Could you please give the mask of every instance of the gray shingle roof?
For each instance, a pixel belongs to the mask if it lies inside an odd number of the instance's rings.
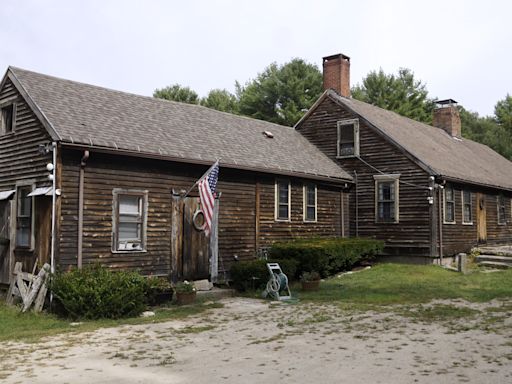
[[[482,144],[464,138],[460,139],[454,138],[443,130],[402,116],[387,110],[350,98],[341,97],[335,92],[330,90],[325,94],[335,101],[355,112],[369,122],[378,129],[432,170],[435,174],[467,182],[486,185],[503,189],[512,190],[512,163],[490,148]]]
[[[62,142],[117,149],[205,163],[221,158],[221,165],[236,168],[261,170],[263,172],[289,174],[300,176],[352,180],[350,176],[299,133],[292,128],[213,110],[205,107],[169,101],[126,93],[53,77],[17,68],[9,67],[11,72],[54,129]],[[262,131],[271,131],[275,137],[269,140]]]

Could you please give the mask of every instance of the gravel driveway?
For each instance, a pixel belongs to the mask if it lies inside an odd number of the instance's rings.
[[[508,311],[499,311],[502,302],[482,304],[455,302],[448,303],[489,313],[467,321],[443,322],[421,320],[389,312],[350,312],[335,305],[305,304],[292,305],[240,298],[222,299],[224,307],[179,321],[102,329],[91,333],[69,334],[49,338],[38,344],[0,343],[1,353],[0,376],[5,383],[276,383],[455,383],[459,382],[482,383],[512,383],[512,317],[510,302],[506,303]]]

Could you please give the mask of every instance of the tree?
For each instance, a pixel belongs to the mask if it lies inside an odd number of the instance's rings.
[[[363,80],[362,85],[356,85],[351,91],[354,98],[380,107],[389,110],[394,111],[401,115],[423,122],[428,123],[432,123],[432,114],[435,104],[433,100],[428,98],[428,92],[425,85],[421,81],[415,80],[413,72],[408,69],[400,68],[397,76],[391,74],[387,74],[381,69],[377,72],[372,70]]]
[[[188,87],[184,87],[178,84],[174,84],[161,89],[156,89],[153,94],[153,97],[192,104],[199,104],[199,98],[197,93]]]
[[[497,123],[504,127],[512,136],[512,97],[508,93],[504,100],[498,101],[494,109]]]
[[[512,131],[506,129],[505,126],[497,123],[495,118],[487,116],[488,117],[480,117],[478,113],[465,110],[463,107],[459,107],[462,127],[462,136],[469,139],[486,145],[510,160],[512,160]]]
[[[239,98],[239,108],[241,114],[251,117],[276,123],[291,126],[295,124],[311,106],[322,93],[322,75],[317,67],[297,58],[280,66],[275,63],[271,64],[253,80],[242,86],[237,83],[237,94]]]
[[[237,114],[239,110],[239,106],[237,97],[228,91],[224,89],[212,89],[205,98],[202,98],[200,103],[204,106],[210,108],[221,111]]]

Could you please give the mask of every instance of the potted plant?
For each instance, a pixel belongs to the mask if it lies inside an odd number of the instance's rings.
[[[183,305],[190,304],[194,302],[196,298],[196,289],[193,283],[189,282],[185,280],[185,281],[177,283],[174,288],[176,293],[177,305]]]
[[[167,279],[159,277],[149,277],[147,281],[147,288],[146,295],[147,301],[149,305],[159,305],[168,302],[172,300],[173,293],[173,289],[171,283]]]
[[[312,272],[304,272],[301,276],[301,278],[302,290],[307,291],[319,290],[320,279],[320,275],[319,273],[315,271],[310,271]]]

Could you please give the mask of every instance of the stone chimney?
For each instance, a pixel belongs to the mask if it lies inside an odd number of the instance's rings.
[[[437,107],[433,113],[433,126],[440,128],[444,130],[450,135],[457,138],[461,138],[461,122],[459,114],[457,107],[457,102],[452,99],[445,100],[440,100],[436,101]]]
[[[337,54],[329,56],[323,57],[323,84],[324,90],[332,88],[342,96],[346,97],[350,97],[350,58],[342,54]]]

